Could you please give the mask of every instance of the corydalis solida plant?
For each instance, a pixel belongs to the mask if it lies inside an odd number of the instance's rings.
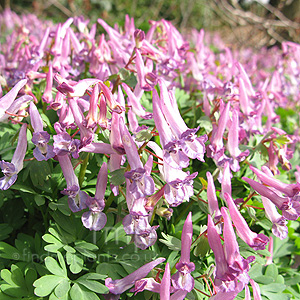
[[[215,222],[220,222],[216,233],[209,216],[208,238],[216,257],[216,273],[213,277],[216,290],[211,293],[212,299],[234,297],[245,286],[251,262],[241,258],[227,212],[223,207],[219,210],[220,199],[213,179],[218,175],[221,183],[221,197],[227,206],[238,235],[256,251],[266,246],[268,233],[256,233],[249,228],[246,215],[242,210],[248,204],[235,205],[236,191],[231,188],[231,180],[235,183],[239,175],[238,170],[247,171],[247,160],[253,160],[253,147],[258,153],[261,146],[269,149],[267,158],[276,171],[280,164],[290,167],[285,161],[296,151],[298,140],[297,132],[291,137],[273,128],[277,124],[276,107],[296,106],[293,97],[299,97],[298,89],[296,45],[285,43],[283,49],[284,56],[271,57],[278,70],[259,72],[257,61],[266,68],[269,61],[257,55],[247,59],[216,42],[221,51],[217,55],[206,46],[204,31],[193,32],[190,43],[169,21],[152,22],[150,30],[146,33],[136,29],[133,21],[127,20],[123,31],[109,26],[102,20],[97,21],[109,35],[96,36],[95,25],[90,29],[80,21],[70,18],[64,23],[38,32],[27,24],[32,29],[13,33],[9,42],[3,45],[0,64],[10,89],[0,100],[2,121],[25,122],[33,133],[32,143],[38,147],[32,153],[25,148],[26,125],[22,125],[15,154],[2,162],[3,174],[1,189],[12,188],[25,156],[39,160],[49,160],[57,166],[58,161],[64,176],[66,188],[61,186],[62,193],[67,196],[70,209],[81,215],[84,226],[91,230],[101,230],[105,224],[107,211],[116,213],[126,232],[138,248],[145,249],[158,243],[156,236],[168,229],[159,216],[167,217],[174,223],[184,206],[203,217],[208,207]],[[184,226],[185,243],[179,261],[170,265],[171,275],[166,267],[163,285],[171,281],[175,290],[162,288],[155,292],[173,297],[194,291],[194,270],[197,259],[191,254],[191,217],[188,213],[188,229]],[[264,177],[250,167],[263,183],[247,180],[253,188],[283,211],[284,217],[298,218],[298,192],[296,183],[285,185],[268,176]],[[136,272],[133,277],[107,280],[107,286],[118,295],[124,293],[144,272]],[[108,202],[107,209],[104,202],[107,185],[107,173],[111,180],[114,196],[124,197],[120,203]],[[207,202],[199,195],[206,190],[205,181],[201,192],[198,174],[208,170]],[[285,230],[276,215],[272,213],[268,204],[263,200],[267,216]],[[97,180],[90,175],[89,164],[95,164],[93,157],[97,157]],[[268,133],[271,129],[281,134],[281,140],[276,137],[268,141]],[[180,98],[180,91],[193,103],[187,108]],[[41,98],[36,91],[46,80],[46,87]],[[262,135],[261,145],[253,144],[256,136]],[[95,191],[90,192],[88,182],[91,178]],[[53,124],[45,118],[47,112],[52,115]],[[225,259],[223,265],[218,260],[218,252]],[[204,207],[194,205],[192,201],[200,201]],[[122,179],[114,180],[117,173]],[[43,117],[48,126],[43,127]],[[226,241],[222,244],[220,233]],[[207,118],[203,119],[202,107]],[[30,115],[30,121],[22,116]],[[228,245],[229,235],[233,243]],[[212,128],[206,130],[207,122]],[[159,213],[166,210],[167,214]]]

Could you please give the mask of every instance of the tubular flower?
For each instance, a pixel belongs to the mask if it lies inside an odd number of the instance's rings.
[[[228,215],[226,208],[222,207],[221,210],[224,221],[223,233],[224,241],[224,249],[225,255],[229,268],[230,272],[235,275],[237,279],[238,279],[245,284],[248,284],[250,278],[248,272],[250,268],[249,263],[255,260],[255,256],[251,256],[245,259],[241,256],[239,252],[239,248],[233,228],[232,223]]]
[[[131,192],[136,198],[140,198],[154,193],[154,182],[150,174],[143,165],[140,159],[136,145],[127,128],[124,123],[123,117],[121,118],[119,124],[120,128],[120,132],[122,136],[122,140],[123,144],[126,154],[128,162],[132,170],[125,173],[125,177],[132,181],[130,187],[129,187]]]
[[[106,215],[101,211],[104,209],[105,205],[104,197],[107,184],[108,174],[107,168],[107,164],[104,162],[101,167],[97,177],[97,180],[95,196],[94,198],[89,198],[86,203],[89,208],[89,211],[83,213],[82,218],[83,225],[88,229],[97,231],[102,229],[105,226],[107,219]]]
[[[181,169],[187,167],[189,164],[189,159],[187,155],[182,152],[179,141],[176,138],[172,132],[170,127],[161,111],[159,104],[159,97],[157,91],[153,89],[153,118],[157,129],[159,133],[161,144],[163,148],[163,156],[164,162],[168,164],[172,167],[176,169]]]
[[[62,156],[58,155],[57,157],[61,167],[63,173],[67,184],[67,188],[62,191],[61,193],[68,196],[68,203],[70,208],[72,212],[77,212],[87,207],[87,202],[89,198],[88,194],[80,190],[78,179],[75,174],[73,168],[69,155],[65,156],[66,155]]]
[[[204,143],[208,140],[206,135],[197,138],[196,133],[199,128],[192,129],[188,128],[180,114],[175,97],[175,95],[170,91],[169,93],[164,81],[161,79],[159,80],[160,92],[161,94],[159,100],[159,104],[162,110],[166,120],[174,134],[178,140],[180,144],[182,150],[184,154],[193,159],[197,159],[204,162],[205,145]]]
[[[298,201],[299,196],[291,197],[285,197],[281,196],[276,192],[270,188],[267,187],[251,179],[243,177],[242,179],[249,183],[253,189],[257,191],[260,195],[265,197],[272,201],[281,211],[282,209],[282,214],[286,219],[291,220],[297,220],[297,219],[300,215],[300,206],[299,199]]]
[[[4,175],[4,177],[0,178],[0,189],[2,190],[6,190],[12,186],[15,182],[17,179],[17,174],[22,170],[23,166],[23,161],[26,153],[27,147],[27,136],[26,138],[27,125],[23,124],[20,131],[19,136],[18,143],[12,159],[10,163],[2,160],[0,163],[0,168],[1,168]]]
[[[195,264],[192,262],[190,262],[190,247],[191,249],[193,231],[192,216],[191,211],[188,215],[183,227],[181,241],[181,256],[180,261],[176,265],[176,269],[179,271],[172,276],[172,283],[175,289],[184,290],[190,292],[194,287],[194,278],[189,274],[195,270]]]
[[[263,183],[273,188],[290,197],[296,196],[300,191],[300,183],[293,184],[289,184],[283,183],[277,179],[276,179],[269,175],[252,166],[250,166],[250,168],[257,176]]]
[[[37,147],[33,150],[33,154],[35,158],[39,161],[47,160],[50,158],[54,158],[55,154],[53,150],[53,146],[49,145],[48,144],[48,143],[50,139],[50,135],[47,131],[43,131],[43,124],[42,119],[34,103],[32,101],[30,104],[29,110],[31,122],[32,126],[34,130],[32,141],[36,146]]]
[[[14,113],[16,113],[24,103],[26,103],[32,99],[32,97],[27,95],[21,96],[20,98],[16,99],[17,96],[19,92],[27,82],[27,81],[28,80],[24,79],[18,82],[9,92],[2,97],[0,99],[0,122],[5,122],[11,116],[5,112]]]
[[[159,258],[155,260],[146,264],[132,273],[125,277],[121,279],[113,280],[110,278],[106,278],[105,283],[105,284],[108,288],[111,294],[117,295],[121,295],[121,294],[132,286],[133,286],[136,281],[143,278],[154,268],[159,264],[166,260],[164,259],[166,258]]]
[[[266,246],[269,241],[269,238],[263,234],[258,234],[250,230],[247,223],[238,210],[233,200],[229,194],[225,192],[224,196],[227,203],[229,209],[230,215],[235,226],[237,233],[242,240],[255,250],[261,250],[265,249]]]

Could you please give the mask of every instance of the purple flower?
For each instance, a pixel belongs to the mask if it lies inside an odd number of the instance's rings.
[[[180,170],[172,168],[169,164],[164,164],[164,178],[167,182],[167,185],[165,187],[165,193],[164,191],[165,198],[169,205],[174,207],[180,205],[184,200],[189,201],[189,199],[193,194],[193,180],[197,175],[198,173],[189,174],[189,172],[184,172]]]
[[[150,175],[151,169],[148,171],[144,167],[140,159],[136,145],[127,128],[124,123],[123,117],[120,120],[120,132],[122,136],[122,140],[123,144],[126,154],[128,162],[132,170],[125,173],[125,177],[131,180],[131,184],[130,184],[129,188],[131,192],[135,198],[140,198],[144,196],[153,194],[155,189],[154,181]]]
[[[105,279],[105,284],[108,288],[110,292],[111,293],[115,295],[120,295],[127,290],[132,286],[133,286],[136,281],[143,278],[153,269],[159,264],[166,260],[164,259],[166,258],[159,258],[155,260],[146,264],[132,273],[125,277],[121,279],[113,280],[110,278]]]
[[[236,299],[237,294],[242,291],[244,287],[243,283],[239,282],[235,288],[235,290],[231,291],[217,291],[219,292],[208,299],[210,300],[232,300]]]
[[[226,208],[222,207],[221,210],[224,221],[223,233],[224,241],[224,250],[226,259],[229,267],[229,271],[238,279],[245,284],[248,284],[250,278],[248,274],[250,267],[249,263],[255,260],[255,256],[251,256],[245,259],[241,256],[239,252],[239,248],[233,228],[232,223],[228,215]]]
[[[130,213],[124,217],[123,222],[123,226],[125,233],[133,236],[133,240],[136,246],[141,249],[145,249],[153,245],[156,241],[157,237],[156,230],[158,226],[151,227],[148,220],[149,216],[145,208],[146,201],[145,197],[139,198],[135,198],[133,193],[129,190],[131,185],[129,179],[126,179],[127,188],[126,191],[126,199],[128,208]]]
[[[69,101],[69,105],[73,115],[76,124],[80,130],[80,135],[82,146],[85,146],[89,144],[93,141],[94,137],[94,133],[92,129],[88,128],[84,125],[85,121],[85,119],[83,113],[78,104],[78,99],[75,98]]]
[[[211,139],[211,143],[208,147],[209,151],[209,157],[213,158],[216,164],[216,165],[222,167],[226,161],[230,159],[224,154],[225,150],[223,142],[223,137],[226,126],[228,121],[229,115],[230,106],[230,102],[228,102],[221,112],[218,122],[218,126],[214,127],[213,134]]]
[[[65,155],[69,153],[71,154],[73,158],[78,159],[79,157],[79,147],[81,143],[80,140],[76,139],[72,139],[70,135],[67,132],[63,131],[64,132],[59,132],[58,134],[53,136],[54,144],[53,142],[54,149],[53,149],[56,155],[61,155],[59,156]]]
[[[253,299],[256,300],[262,300],[261,295],[260,288],[258,284],[252,279],[250,279],[250,283],[252,287],[253,293]]]
[[[230,195],[231,195],[231,181],[232,175],[230,169],[230,164],[227,160],[224,165],[223,173],[221,185],[221,196],[224,200],[224,194],[227,193]]]
[[[288,231],[287,222],[286,218],[280,215],[277,210],[275,205],[272,201],[267,198],[263,196],[261,196],[261,197],[267,218],[272,222],[272,232],[275,236],[280,238],[281,240],[286,238],[288,234]]]
[[[204,144],[207,140],[207,136],[205,135],[197,138],[196,133],[200,127],[193,129],[188,128],[180,114],[175,97],[174,93],[168,91],[165,83],[163,79],[159,79],[160,93],[159,103],[159,107],[161,108],[166,120],[174,134],[178,140],[182,150],[184,154],[193,159],[197,159],[204,162],[205,144]]]
[[[163,276],[160,287],[160,299],[163,300],[170,300],[170,286],[171,288],[170,280],[170,268],[169,263],[167,263],[165,269],[164,275]]]
[[[207,178],[207,199],[209,211],[210,215],[214,215],[214,218],[217,219],[221,216],[221,213],[219,207],[217,198],[216,193],[213,177],[212,177],[211,173],[207,172],[206,174]]]
[[[99,86],[100,85],[96,84],[93,89],[92,92],[90,99],[90,104],[89,111],[86,117],[86,127],[89,128],[93,128],[97,125],[98,121],[98,107],[97,107],[99,96]]]
[[[49,64],[49,71],[47,72],[46,81],[46,87],[42,97],[42,100],[47,103],[52,103],[53,101],[52,93],[53,79],[53,69],[52,64]]]
[[[48,143],[50,139],[50,135],[47,131],[43,131],[41,132],[34,132],[33,134],[32,141],[36,146],[36,147],[33,151],[34,156],[38,161],[47,160],[54,157],[55,155],[54,151],[53,150],[53,146],[49,145],[48,144]]]
[[[102,165],[98,174],[96,187],[95,198],[89,198],[86,203],[89,208],[89,211],[82,214],[82,221],[84,226],[88,229],[98,231],[102,229],[105,225],[107,221],[106,215],[102,212],[105,206],[104,196],[107,184],[107,179],[108,175],[107,170],[107,164],[104,162]]]
[[[235,172],[239,171],[240,167],[239,166],[239,162],[243,161],[249,154],[250,153],[248,149],[246,150],[247,151],[241,152],[238,147],[239,143],[239,123],[238,112],[234,109],[232,112],[232,120],[230,128],[228,132],[228,138],[227,147],[232,159],[231,168],[234,172]]]
[[[229,194],[225,192],[224,196],[227,203],[229,209],[230,215],[235,226],[238,236],[251,247],[255,250],[261,250],[265,249],[266,245],[269,241],[269,238],[263,234],[258,234],[250,230],[247,223],[238,210],[233,200]]]
[[[216,269],[215,282],[216,286],[218,286],[222,287],[222,282],[227,282],[231,281],[235,279],[235,276],[229,272],[228,271],[228,264],[225,255],[222,243],[221,242],[220,237],[215,226],[211,216],[209,215],[208,214],[207,236],[209,244],[211,248],[214,253],[216,264]]]
[[[37,109],[37,108],[33,102],[31,102],[30,105],[29,110],[31,122],[32,126],[34,130],[32,141],[36,146],[36,147],[33,151],[33,155],[38,161],[47,160],[54,157],[55,155],[54,151],[53,150],[53,146],[49,145],[48,144],[48,143],[50,139],[50,135],[47,131],[43,131],[43,122],[41,117]]]
[[[133,112],[140,117],[144,119],[150,119],[152,118],[152,114],[146,112],[144,107],[141,105],[139,100],[136,96],[131,90],[129,86],[124,83],[123,82],[122,86],[126,92],[128,96],[127,102],[128,100],[128,105],[131,107]]]
[[[163,114],[159,105],[160,100],[156,90],[153,90],[153,118],[160,137],[160,141],[164,151],[163,156],[164,162],[168,164],[172,167],[176,169],[181,169],[187,167],[189,164],[189,159],[187,155],[182,152],[180,143],[179,142],[174,135]]]
[[[146,73],[146,72],[142,56],[139,49],[137,49],[135,50],[136,54],[136,58],[135,60],[137,72],[137,78],[139,82],[139,86],[144,90],[147,91],[152,91],[157,82],[157,76],[153,73]],[[147,80],[147,76],[150,79],[152,80]]]
[[[21,108],[24,103],[26,103],[32,99],[32,97],[27,95],[25,95],[15,100],[19,92],[22,88],[27,82],[27,81],[28,80],[24,79],[18,82],[9,92],[2,97],[0,99],[0,122],[8,121],[6,120],[11,116],[8,114],[6,114],[6,111],[14,114],[15,113]]]
[[[17,174],[22,170],[23,166],[23,161],[26,153],[27,145],[27,135],[26,137],[27,125],[23,124],[20,131],[19,136],[18,143],[15,151],[12,158],[11,163],[3,161],[3,159],[0,163],[0,168],[1,168],[4,175],[4,177],[0,178],[0,189],[2,190],[6,190],[11,187],[10,186],[14,184],[17,178]]]
[[[125,154],[125,150],[123,144],[121,136],[120,125],[120,114],[116,113],[117,112],[112,112],[111,125],[110,138],[109,136],[111,147],[120,155],[121,155]]]
[[[299,196],[289,197],[283,197],[278,194],[280,192],[274,192],[277,190],[273,190],[251,179],[243,177],[242,179],[249,183],[253,189],[257,191],[260,195],[265,197],[269,199],[281,210],[284,217],[289,220],[297,220],[297,219],[300,215],[300,206],[299,199],[298,201]]]
[[[283,183],[277,179],[276,179],[272,177],[252,166],[250,166],[250,168],[258,177],[263,183],[271,187],[272,187],[290,197],[292,197],[296,195],[300,192],[300,183],[293,184],[289,184]]]
[[[175,289],[184,290],[190,292],[194,287],[194,278],[189,274],[195,270],[195,264],[192,262],[190,262],[190,247],[191,249],[193,231],[192,216],[191,211],[187,217],[183,227],[181,239],[181,255],[180,260],[175,267],[179,271],[172,276],[172,283]]]
[[[68,196],[68,203],[70,208],[73,212],[77,212],[87,207],[87,202],[89,198],[88,194],[80,190],[78,179],[75,174],[73,168],[69,155],[63,155],[65,156],[58,155],[57,158],[60,164],[63,173],[67,184],[67,188],[64,189],[61,193]]]

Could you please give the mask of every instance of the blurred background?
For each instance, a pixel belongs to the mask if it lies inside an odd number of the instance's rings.
[[[62,22],[72,16],[82,15],[93,23],[99,18],[104,19],[110,26],[117,22],[121,27],[124,23],[125,15],[128,14],[135,19],[136,27],[145,30],[149,28],[148,20],[159,20],[163,18],[169,20],[183,33],[193,28],[199,30],[203,28],[207,31],[217,31],[228,45],[234,48],[271,46],[280,43],[285,40],[300,42],[300,0],[244,0],[240,1],[234,0],[46,0],[0,0],[0,12],[9,7],[18,14],[29,13],[35,13],[39,18],[50,19],[56,22]]]

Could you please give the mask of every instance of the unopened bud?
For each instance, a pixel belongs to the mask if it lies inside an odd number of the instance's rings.
[[[145,35],[144,31],[143,31],[140,29],[136,29],[134,33],[134,37],[137,49],[138,48],[140,48],[140,43],[145,39]]]
[[[164,217],[168,219],[166,220],[170,220],[170,219],[173,213],[173,210],[174,209],[170,208],[161,207],[156,210],[156,214],[162,217]]]

